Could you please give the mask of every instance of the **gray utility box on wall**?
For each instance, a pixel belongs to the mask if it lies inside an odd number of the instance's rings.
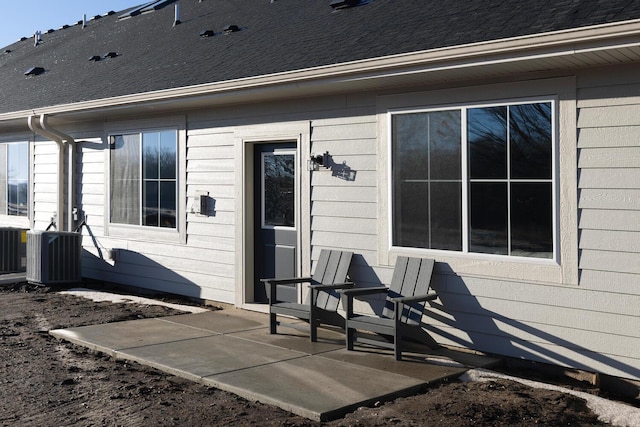
[[[78,283],[82,281],[81,270],[82,244],[82,234],[75,232],[45,231],[28,231],[27,236],[27,261],[26,280],[31,283],[45,285],[57,285]]]
[[[26,252],[27,230],[18,228],[0,228],[0,273],[24,272],[26,269]]]

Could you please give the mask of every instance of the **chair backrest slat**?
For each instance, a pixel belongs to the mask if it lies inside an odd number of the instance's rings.
[[[434,264],[434,259],[412,258],[398,256],[389,288],[388,298],[382,313],[384,317],[392,317],[394,314],[394,304],[388,299],[393,297],[422,295],[427,294],[429,290]],[[406,305],[401,317],[403,322],[418,325],[424,308],[424,302],[419,302]]]
[[[312,278],[314,283],[321,284],[333,284],[344,283],[347,279],[348,272],[353,254],[352,252],[322,249]],[[330,311],[336,311],[341,298],[337,291],[323,291],[318,294],[316,302],[317,307]]]
[[[312,282],[315,284],[324,284],[325,276],[327,272],[331,251],[322,249],[317,262],[315,268],[314,272],[312,276]]]

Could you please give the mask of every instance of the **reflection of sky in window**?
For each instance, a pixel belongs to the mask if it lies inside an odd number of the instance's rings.
[[[28,143],[19,143],[17,144],[8,144],[8,179],[11,181],[28,181],[28,168],[29,164],[28,159]]]
[[[144,156],[143,173],[144,179],[175,179],[176,175],[176,131],[165,131],[163,132],[152,132],[143,134],[143,150]]]

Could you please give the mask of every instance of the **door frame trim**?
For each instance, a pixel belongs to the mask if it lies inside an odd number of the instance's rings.
[[[296,188],[297,195],[296,206],[296,219],[299,226],[297,232],[298,247],[297,254],[297,274],[302,275],[310,274],[310,247],[311,236],[310,227],[311,217],[310,212],[311,176],[304,167],[310,148],[311,123],[307,121],[248,126],[236,128],[234,132],[235,158],[235,205],[235,303],[237,307],[259,311],[266,311],[266,304],[255,304],[253,295],[254,265],[254,203],[254,147],[258,144],[271,144],[279,142],[296,143],[296,166],[298,170]]]

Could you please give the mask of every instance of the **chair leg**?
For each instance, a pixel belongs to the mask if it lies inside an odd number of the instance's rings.
[[[401,323],[401,319],[403,307],[399,302],[394,302],[394,338],[394,356],[396,361],[400,361],[402,358],[401,354],[402,350],[402,346]]]
[[[276,329],[277,325],[276,314],[274,313],[270,313],[269,317],[270,321],[270,334],[276,334]]]
[[[354,348],[355,329],[351,328],[350,329],[347,325],[345,334],[346,342],[346,349],[351,352]]]
[[[318,322],[314,315],[312,315],[309,321],[310,327],[310,341],[312,342],[316,342],[317,340],[317,334]]]
[[[402,359],[402,336],[396,328],[394,340],[394,356],[396,361],[401,361]]]

